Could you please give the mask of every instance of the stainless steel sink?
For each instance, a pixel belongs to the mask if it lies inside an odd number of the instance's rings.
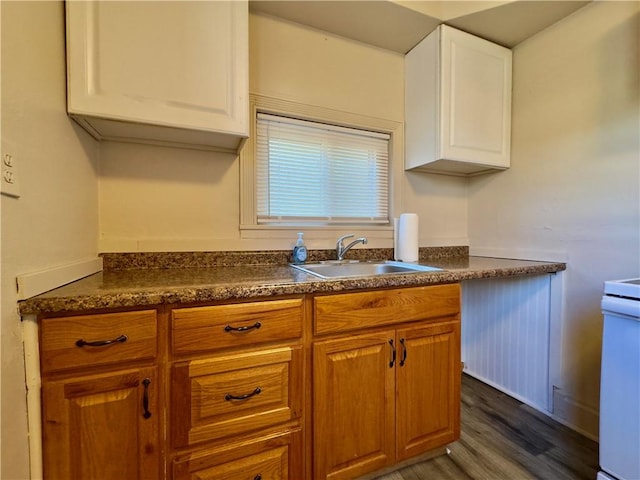
[[[369,262],[349,261],[328,261],[312,264],[290,265],[295,268],[324,279],[337,278],[387,275],[440,271],[440,268],[416,264],[390,261],[373,261]]]

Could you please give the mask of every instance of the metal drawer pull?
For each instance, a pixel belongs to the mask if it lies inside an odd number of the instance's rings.
[[[249,326],[237,327],[233,327],[229,325],[226,325],[224,329],[226,331],[224,332],[236,331],[240,332],[247,331],[253,329],[258,329],[262,326],[260,322],[257,322],[253,325]]]
[[[400,342],[403,350],[402,357],[402,358],[399,364],[401,368],[406,363],[407,355],[407,347],[405,343],[405,339],[401,337]]]
[[[394,365],[396,360],[396,348],[392,339],[391,339],[387,342],[390,344],[392,351],[392,357],[390,362],[389,365],[390,368],[393,368]]]
[[[82,339],[77,340],[75,344],[79,347],[89,346],[90,347],[98,347],[105,346],[117,343],[123,343],[127,341],[128,337],[123,334],[116,338],[111,340],[104,340],[100,341],[88,342]]]
[[[250,393],[238,396],[231,395],[230,393],[227,393],[224,398],[226,401],[237,400],[244,400],[251,397],[261,393],[261,391],[262,391],[260,387],[256,387],[254,391]]]
[[[150,411],[149,410],[149,399],[148,392],[151,381],[149,378],[145,378],[142,382],[144,386],[143,401],[143,411],[144,409],[143,417],[146,419],[150,418],[152,415]]]
[[[254,478],[253,480],[262,480],[262,476],[261,474],[257,474]]]

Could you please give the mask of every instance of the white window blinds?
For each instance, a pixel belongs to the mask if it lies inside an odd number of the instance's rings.
[[[389,135],[381,133],[335,126],[259,113],[257,118],[256,159],[257,221],[263,224],[373,224],[388,223],[389,183]]]

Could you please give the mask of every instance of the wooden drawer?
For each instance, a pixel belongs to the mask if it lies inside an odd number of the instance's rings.
[[[320,296],[314,297],[314,331],[316,335],[349,331],[378,326],[398,324],[405,322],[456,315],[460,313],[460,284],[446,284],[440,285],[361,292]]]
[[[113,364],[134,360],[151,359],[157,355],[157,326],[155,310],[126,312],[78,316],[59,318],[49,318],[41,320],[41,370],[45,373],[76,368]]]
[[[177,356],[234,347],[250,346],[265,342],[299,338],[302,332],[303,299],[293,299],[243,303],[204,307],[182,308],[172,310],[172,352]]]
[[[264,480],[298,480],[303,478],[302,469],[302,455],[301,434],[300,430],[281,432],[246,442],[238,442],[228,443],[223,447],[201,451],[187,456],[175,459],[173,465],[173,480],[253,480],[257,478]]]
[[[292,420],[300,417],[302,405],[302,347],[283,347],[272,349],[221,356],[213,359],[192,361],[174,365],[172,369],[171,407],[173,446],[180,447],[217,439],[229,439],[238,434],[247,433]]]

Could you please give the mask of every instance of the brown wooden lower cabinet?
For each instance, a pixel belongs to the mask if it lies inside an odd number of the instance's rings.
[[[158,404],[157,367],[124,370],[43,382],[43,400],[44,474],[47,479],[67,480],[71,479],[137,480],[161,478],[161,440],[160,423],[162,415]]]
[[[170,365],[169,406],[169,438],[173,459],[170,469],[174,480],[304,480],[303,422],[305,350],[301,341],[304,312],[304,297],[291,298],[176,309],[171,310],[170,349],[173,360]]]
[[[147,309],[137,311],[91,314],[69,317],[40,319],[40,344],[42,380],[43,462],[44,477],[49,480],[91,479],[110,480],[163,478],[163,435],[164,409],[160,400],[162,383],[156,363],[157,347],[157,310]]]
[[[428,288],[401,289],[351,294],[353,311],[341,299],[333,303],[334,294],[316,299],[316,323],[322,322],[324,312],[331,321],[326,323],[323,332],[339,334],[337,338],[317,338],[313,344],[313,462],[314,480],[350,480],[441,447],[458,439],[460,434],[460,326],[458,285],[447,285],[436,288],[440,303],[447,306],[439,316],[427,309],[424,313],[425,321],[415,321],[419,311],[414,305],[426,305],[434,293]],[[351,323],[359,324],[363,333],[344,334]],[[391,305],[397,305],[395,316],[390,311]],[[403,311],[403,304],[413,307]],[[366,329],[369,320],[374,328]],[[390,328],[379,328],[385,324],[390,324]]]
[[[460,362],[459,285],[433,286],[280,298],[199,306],[181,306],[41,319],[44,476],[48,480],[187,480],[350,480],[440,447],[459,438]]]

